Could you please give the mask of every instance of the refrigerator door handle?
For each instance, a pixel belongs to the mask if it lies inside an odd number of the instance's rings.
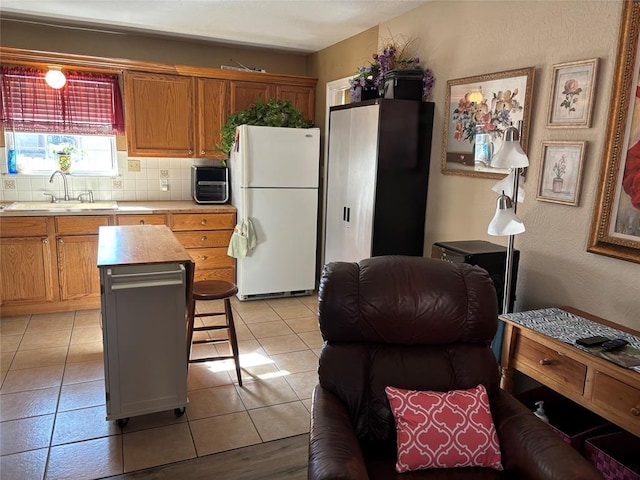
[[[350,207],[346,207],[346,221],[349,222],[350,222]]]

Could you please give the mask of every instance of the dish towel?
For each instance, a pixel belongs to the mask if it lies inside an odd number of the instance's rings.
[[[233,234],[232,234],[228,248],[227,255],[236,258],[244,258],[252,250],[256,247],[257,241],[254,228],[251,221],[247,218],[235,226]]]

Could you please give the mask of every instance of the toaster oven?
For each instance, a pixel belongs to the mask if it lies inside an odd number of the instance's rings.
[[[191,189],[192,197],[196,203],[206,204],[209,203],[227,203],[229,199],[229,172],[227,167],[222,167],[200,166],[193,165],[191,171]]]

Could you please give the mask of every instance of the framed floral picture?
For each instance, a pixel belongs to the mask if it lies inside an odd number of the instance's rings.
[[[552,128],[566,128],[570,127],[579,128],[585,128],[590,127],[594,88],[597,71],[598,59],[593,59],[553,65],[552,84],[552,89],[550,94],[547,127]]]
[[[586,142],[552,141],[542,142],[542,163],[539,175],[538,188],[536,197],[538,200],[565,204],[574,206],[578,205],[583,165],[584,153]]]
[[[492,178],[500,178],[509,173],[508,169],[498,169],[491,166],[492,155],[500,148],[505,129],[512,125],[519,128],[522,150],[527,151],[530,111],[535,67],[519,69],[447,81],[446,111],[442,150],[442,173],[448,174]]]
[[[633,262],[640,263],[640,61],[637,56],[640,31],[640,2],[624,2],[621,22],[608,118],[597,199],[593,215],[588,251]]]

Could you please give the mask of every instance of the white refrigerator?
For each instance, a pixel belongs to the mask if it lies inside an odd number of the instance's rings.
[[[315,288],[318,208],[319,156],[319,129],[282,128],[242,125],[237,128],[235,145],[229,159],[231,183],[231,204],[237,208],[237,220],[239,224],[245,219],[249,219],[255,231],[256,245],[245,257],[237,259],[237,295],[240,300],[312,294]]]

